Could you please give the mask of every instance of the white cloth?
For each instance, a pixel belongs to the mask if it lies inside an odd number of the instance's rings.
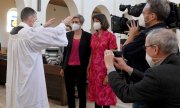
[[[66,46],[68,43],[68,39],[67,41],[66,34],[65,25],[62,23],[57,26],[58,27],[52,28],[45,28],[43,27],[33,28],[24,23],[20,23],[19,27],[20,26],[21,26],[25,27],[19,31],[17,35],[11,35],[9,38],[8,45],[7,66],[7,71],[6,92],[6,102],[7,108],[49,108],[49,103],[48,103],[46,86],[45,79],[44,70],[43,66],[41,50],[46,48],[55,46],[59,47],[62,46]]]

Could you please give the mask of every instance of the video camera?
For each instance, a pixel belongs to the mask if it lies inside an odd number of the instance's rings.
[[[176,28],[180,29],[180,4],[176,4],[171,2],[169,3],[170,5],[170,13],[168,17],[165,21],[166,25],[170,28]],[[127,23],[128,23],[131,21],[129,20],[123,16],[122,17],[114,16],[116,15],[111,15],[112,32],[113,31],[115,33],[121,33],[125,34],[125,31],[128,31]],[[133,6],[129,5],[120,5],[119,8],[120,11],[125,11],[126,9],[128,10],[128,14],[133,16],[135,17],[139,17],[141,14],[145,5],[147,4],[145,3],[141,3]],[[144,28],[140,26],[140,30],[141,30]],[[136,23],[138,22],[137,20]]]

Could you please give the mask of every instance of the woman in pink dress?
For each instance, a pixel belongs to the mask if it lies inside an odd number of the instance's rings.
[[[104,51],[108,49],[115,50],[117,47],[115,35],[108,31],[109,25],[107,20],[104,14],[98,14],[92,17],[94,25],[93,26],[94,28],[97,32],[92,35],[91,40],[91,57],[88,70],[88,100],[91,101],[95,102],[95,108],[110,108],[110,105],[115,105],[117,101],[116,98],[116,97],[108,83],[107,74],[107,70],[105,66],[104,59]]]

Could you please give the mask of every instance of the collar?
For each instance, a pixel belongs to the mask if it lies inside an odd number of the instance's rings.
[[[149,28],[149,29],[160,28],[167,28],[167,25],[164,23],[158,23],[150,27]]]
[[[165,60],[160,64],[162,65],[163,64],[167,64],[171,62],[172,63],[173,62],[177,62],[175,61],[179,60],[179,56],[177,54],[173,53],[174,54],[171,54],[165,58]]]
[[[25,28],[29,28],[31,27],[27,24],[23,22],[20,22],[19,26],[23,26]]]
[[[101,34],[102,35],[109,33],[108,30],[103,31],[105,30],[103,30]],[[95,32],[94,35],[98,36],[98,32]]]

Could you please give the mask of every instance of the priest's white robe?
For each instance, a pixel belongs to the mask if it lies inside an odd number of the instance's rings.
[[[43,64],[41,50],[42,50],[49,47],[53,47],[66,46],[68,43],[68,39],[67,41],[66,34],[65,25],[62,23],[57,26],[54,28],[47,28],[41,27],[33,28],[22,22],[19,26],[25,27],[21,29],[18,33],[19,34],[11,35],[9,38],[8,44],[7,65],[7,71],[6,92],[6,104],[7,108],[49,108],[45,79]]]

